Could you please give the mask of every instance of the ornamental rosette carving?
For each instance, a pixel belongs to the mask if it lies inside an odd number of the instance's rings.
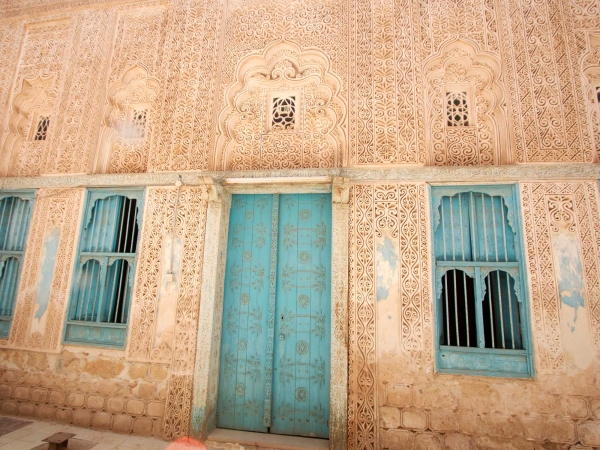
[[[317,48],[302,49],[296,44],[284,41],[270,45],[264,52],[252,52],[241,60],[236,69],[236,80],[226,92],[226,104],[219,115],[216,152],[213,158],[213,168],[219,170],[285,169],[306,168],[331,168],[340,166],[346,146],[346,138],[342,128],[346,113],[346,107],[340,96],[341,80],[331,72],[328,57]],[[271,113],[274,101],[283,96],[293,98],[295,108],[293,125],[282,129],[273,126]]]

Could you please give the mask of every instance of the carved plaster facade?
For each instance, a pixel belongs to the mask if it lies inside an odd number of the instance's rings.
[[[600,164],[600,10],[596,0],[322,0],[132,0],[27,0],[0,5],[0,190],[37,190],[10,335],[0,343],[0,411],[170,439],[190,435],[206,440],[215,429],[226,246],[232,193],[331,192],[333,201],[332,325],[330,412],[330,449],[495,448],[543,445],[600,447],[596,374],[600,369]],[[437,184],[517,184],[522,230],[535,369],[531,380],[436,373],[429,186]],[[64,345],[63,336],[87,187],[146,188],[126,349]],[[394,291],[384,302],[376,297],[385,268],[381,248],[385,244],[397,259],[388,280]],[[40,118],[50,118],[43,139],[35,139]]]

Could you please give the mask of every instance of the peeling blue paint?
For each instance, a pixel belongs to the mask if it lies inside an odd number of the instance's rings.
[[[192,431],[192,435],[196,436],[200,436],[202,432],[202,428],[204,424],[205,416],[205,409],[200,407],[192,406],[192,420],[191,425]]]
[[[34,318],[41,319],[46,311],[48,306],[50,291],[55,263],[60,234],[59,229],[55,229],[44,239],[43,250],[43,256],[39,280],[36,291],[36,305],[37,307]]]
[[[553,241],[553,246],[556,253],[556,259],[559,263],[558,274],[559,296],[561,303],[574,309],[573,323],[569,325],[572,333],[575,332],[578,313],[578,308],[584,308],[584,294],[583,275],[581,259],[579,252],[579,246],[575,236],[568,233],[560,233]]]
[[[392,240],[386,236],[383,240],[383,242],[377,245],[377,255],[378,259],[377,270],[377,301],[385,300],[388,298],[390,289],[394,278],[394,274],[397,270],[398,256],[396,249]]]

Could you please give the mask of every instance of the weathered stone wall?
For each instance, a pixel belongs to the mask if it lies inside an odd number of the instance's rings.
[[[126,349],[114,350],[85,346],[64,346],[62,339],[72,284],[72,274],[80,230],[85,194],[85,189],[41,189],[37,191],[11,331],[8,339],[0,341],[2,394],[0,409],[4,412],[62,421],[75,424],[170,438],[187,434],[191,412],[194,360],[199,308],[206,212],[205,191],[204,187],[147,187],[145,197]]]
[[[163,437],[163,420],[168,389],[169,366],[164,364],[139,363],[126,361],[122,352],[95,348],[85,348],[72,346],[57,354],[53,354],[5,349],[0,350],[0,356],[3,362],[0,366],[0,391],[2,412],[88,427]]]
[[[356,184],[352,190],[350,240],[351,255],[350,310],[350,432],[355,448],[365,445],[377,448],[454,448],[533,448],[544,443],[555,448],[568,448],[577,442],[591,447],[600,445],[600,394],[597,334],[599,329],[596,313],[600,300],[598,293],[600,261],[599,255],[600,223],[598,187],[596,182],[572,182],[568,183],[524,183],[520,185],[529,282],[530,326],[534,341],[533,351],[536,374],[535,379],[515,379],[434,373],[433,318],[431,308],[430,251],[428,215],[429,208],[423,184]],[[583,271],[575,274],[583,303],[576,305],[569,301],[572,293],[558,289],[565,273],[577,266],[576,261],[557,258],[558,247],[552,245],[564,234],[572,237],[568,244]],[[377,286],[389,286],[388,296],[377,296]],[[387,254],[382,253],[384,240],[390,241]]]

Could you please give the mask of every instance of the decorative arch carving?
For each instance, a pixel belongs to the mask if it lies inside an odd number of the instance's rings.
[[[588,112],[590,130],[592,135],[595,149],[595,161],[600,160],[600,34],[592,34],[587,35],[588,41],[588,46],[587,51],[582,57],[582,71],[585,81],[583,88],[584,94],[586,98],[586,104]]]
[[[136,65],[125,72],[120,80],[116,82],[108,89],[106,103],[104,109],[98,149],[92,168],[92,173],[133,173],[146,172],[147,168],[152,123],[153,105],[159,91],[159,84],[158,80],[149,76],[146,68]]]
[[[326,168],[339,167],[346,150],[346,137],[342,128],[346,115],[346,107],[340,96],[341,80],[331,72],[329,60],[325,54],[314,48],[302,49],[296,44],[285,41],[269,45],[264,52],[252,52],[241,60],[236,69],[236,81],[227,89],[225,105],[219,115],[216,152],[212,159],[214,170],[288,169],[297,168]],[[293,126],[279,127],[272,124],[272,110],[278,99],[286,96],[293,99],[295,109]]]
[[[3,146],[4,160],[8,160],[8,176],[36,176],[40,174],[44,155],[48,140],[35,140],[31,137],[33,128],[37,123],[36,119],[42,115],[51,115],[57,96],[54,84],[54,76],[38,76],[31,79],[23,78],[21,90],[14,98],[8,124],[8,133]]]
[[[510,164],[514,162],[514,157],[507,138],[507,117],[504,102],[504,91],[500,82],[501,72],[500,61],[492,53],[479,51],[477,44],[462,40],[453,40],[441,46],[439,52],[425,61],[424,68],[426,83],[426,125],[428,152],[428,165],[475,165]],[[447,96],[456,99],[456,92],[465,97],[469,111],[468,124],[459,123],[460,126],[451,126],[446,116]]]

